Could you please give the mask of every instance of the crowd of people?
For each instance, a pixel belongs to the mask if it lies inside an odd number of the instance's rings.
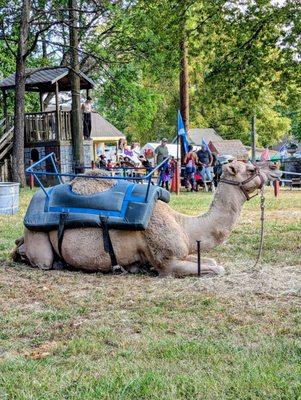
[[[171,181],[174,175],[176,167],[176,159],[168,153],[167,138],[162,138],[160,145],[155,149],[152,163],[145,154],[139,154],[139,150],[135,149],[135,143],[128,147],[125,139],[120,139],[114,157],[114,161],[107,158],[105,154],[101,154],[96,163],[97,168],[104,168],[113,172],[111,173],[118,174],[121,170],[123,175],[132,176],[142,176],[140,169],[144,169],[148,175],[155,167],[161,165],[158,171],[157,184],[169,190]],[[199,150],[195,151],[190,144],[188,150],[184,158],[184,169],[181,175],[183,183],[187,190],[196,191],[202,186],[209,186],[213,191],[221,174],[221,165],[214,154],[209,151],[207,147],[203,145]],[[83,115],[83,133],[85,139],[90,139],[91,131],[91,114],[93,111],[92,97],[88,97],[81,107]]]
[[[212,154],[206,145],[202,145],[200,149],[194,152],[193,146],[189,145],[188,151],[184,158],[185,172],[184,176],[186,189],[190,189],[192,191],[198,191],[199,187],[202,186],[209,187],[209,189],[213,191],[217,184],[222,172],[222,165],[213,152]]]
[[[187,190],[198,191],[199,187],[204,187],[207,189],[214,191],[215,188],[222,173],[222,165],[217,158],[215,154],[211,153],[207,146],[203,145],[196,152],[191,144],[189,145],[188,150],[184,158],[184,169],[181,175],[183,183]],[[157,184],[169,190],[171,180],[175,171],[175,160],[173,156],[161,166]],[[167,145],[167,139],[163,138],[160,145],[155,149],[155,165],[161,164],[169,155]]]
[[[123,138],[119,143],[115,154],[116,160],[107,159],[106,154],[101,154],[96,164],[97,168],[104,168],[110,171],[115,175],[122,174],[128,177],[142,176],[150,173],[153,169],[157,167],[157,174],[153,176],[156,180],[155,183],[160,186],[170,190],[171,182],[176,171],[176,159],[169,152],[167,144],[168,142],[166,138],[162,138],[160,145],[155,148],[151,158],[148,158],[148,154],[139,154],[138,149],[135,154],[135,145],[128,146]],[[188,191],[198,191],[201,186],[213,191],[217,184],[222,171],[222,166],[215,155],[204,145],[195,151],[192,145],[189,145],[188,151],[184,158],[181,173],[181,181]]]

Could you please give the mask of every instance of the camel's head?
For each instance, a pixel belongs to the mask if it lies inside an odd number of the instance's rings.
[[[232,182],[239,187],[239,185],[244,188],[247,194],[251,193],[257,189],[261,188],[269,180],[273,181],[279,179],[282,173],[278,169],[274,163],[266,161],[264,162],[259,162],[254,165],[250,162],[246,163],[241,161],[234,160],[234,161],[228,164],[223,166],[223,173],[220,180],[227,183]]]

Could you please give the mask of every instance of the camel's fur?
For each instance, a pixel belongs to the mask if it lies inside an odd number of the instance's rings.
[[[203,254],[215,246],[223,242],[229,235],[240,213],[243,204],[246,200],[241,190],[236,186],[220,183],[208,212],[195,218],[181,214],[171,209],[169,205],[158,200],[147,229],[143,231],[110,230],[110,235],[118,263],[127,270],[134,265],[148,264],[156,269],[161,275],[193,275],[197,274],[196,253],[196,239],[201,240],[201,249]],[[62,246],[62,255],[66,263],[75,268],[92,271],[108,272],[112,270],[110,257],[104,249],[102,232],[100,228],[66,229]],[[25,229],[24,242],[27,256],[31,264],[43,268],[52,268],[54,257],[58,255],[57,232],[53,231],[48,234],[40,232],[32,232]],[[254,172],[254,168],[251,164],[235,161],[224,167],[223,176],[229,179],[241,182],[250,176]],[[107,182],[107,187],[103,180],[89,180],[82,178],[77,178],[71,184],[74,192],[87,194],[106,189],[112,185],[112,181]],[[203,259],[202,266],[202,273],[223,273],[223,267],[216,265],[215,260]],[[261,165],[261,173],[265,181],[279,177],[279,172],[266,163]],[[257,177],[246,185],[249,192],[256,190],[261,180]]]

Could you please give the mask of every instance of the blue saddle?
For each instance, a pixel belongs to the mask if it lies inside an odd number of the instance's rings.
[[[136,184],[123,180],[119,180],[117,184],[112,187],[107,191],[90,195],[82,195],[74,193],[69,184],[62,184],[46,189],[47,196],[43,190],[39,190],[33,197],[27,210],[24,220],[24,224],[28,229],[38,231],[51,231],[59,228],[61,216],[64,214],[65,228],[91,227],[99,227],[101,219],[105,218],[107,226],[115,229],[138,230],[142,230],[146,229],[155,204],[158,199],[168,203],[170,199],[170,193],[164,189],[157,186],[144,184]],[[148,188],[149,186],[149,192],[146,198]]]

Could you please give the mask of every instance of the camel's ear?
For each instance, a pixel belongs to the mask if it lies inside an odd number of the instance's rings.
[[[235,176],[236,174],[237,176],[238,171],[238,167],[235,162],[232,162],[228,164],[226,168],[226,169],[230,174]]]

